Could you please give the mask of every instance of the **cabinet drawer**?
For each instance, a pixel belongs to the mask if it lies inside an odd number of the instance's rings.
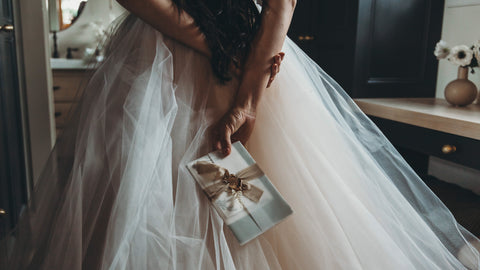
[[[88,80],[89,71],[61,70],[54,70],[53,73],[53,86],[54,98],[55,102],[71,102],[80,97],[82,91]]]
[[[480,141],[477,140],[424,128],[379,118],[372,117],[373,120],[387,137],[395,146],[400,146],[424,154],[437,157],[480,170]]]
[[[70,112],[70,110],[75,109],[76,105],[76,103],[66,102],[58,102],[60,103],[55,103],[55,117],[56,127],[57,129],[61,129],[65,127],[66,122],[68,119]]]

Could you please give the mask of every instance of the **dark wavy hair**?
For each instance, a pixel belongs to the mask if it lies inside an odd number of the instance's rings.
[[[259,27],[260,21],[259,11],[252,0],[173,0],[178,8],[187,12],[195,21],[198,26],[205,36],[209,47],[211,51],[211,64],[213,72],[222,83],[231,80],[232,76],[230,68],[232,64],[239,68],[250,50],[250,45]]]

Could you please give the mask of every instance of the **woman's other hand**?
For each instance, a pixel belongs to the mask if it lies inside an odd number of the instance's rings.
[[[213,133],[213,146],[214,150],[221,150],[224,155],[229,155],[231,152],[231,146],[233,142],[239,141],[245,144],[249,138],[253,130],[256,118],[255,111],[250,109],[243,108],[235,106],[230,111],[226,113],[214,128]]]
[[[281,52],[279,53],[273,57],[273,64],[272,62],[270,77],[267,86],[267,88],[269,88],[274,80],[276,76],[279,72],[280,70],[280,66],[283,59],[284,59],[285,53]]]
[[[274,80],[276,76],[280,71],[281,62],[283,61],[285,54],[284,52],[281,52],[277,54],[272,58],[272,64],[270,67],[270,76],[268,81],[267,88],[269,88]],[[239,78],[242,76],[242,72],[243,72],[241,67],[237,67],[233,63],[231,68],[233,75]]]

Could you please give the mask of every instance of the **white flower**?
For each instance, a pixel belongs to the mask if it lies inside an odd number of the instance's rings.
[[[92,29],[93,29],[93,33],[95,36],[97,43],[101,43],[104,39],[106,36],[107,32],[103,24],[99,21],[94,21],[96,22],[90,22],[89,24]]]
[[[478,63],[480,63],[480,40],[479,40],[474,43],[473,48],[474,55]]]
[[[87,48],[89,47],[85,48],[84,55],[86,57],[90,57],[94,55],[95,53],[95,48]]]
[[[451,49],[451,53],[448,59],[451,62],[457,65],[464,66],[469,66],[473,57],[473,52],[468,46],[464,45],[459,45],[457,46],[456,46]]]
[[[441,40],[436,44],[434,54],[439,60],[442,59],[446,58],[450,53],[450,49],[445,41]]]

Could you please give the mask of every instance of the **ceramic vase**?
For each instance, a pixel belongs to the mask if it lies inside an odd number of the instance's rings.
[[[446,86],[444,94],[446,101],[455,106],[465,106],[470,104],[476,99],[478,90],[475,84],[468,80],[468,74],[469,68],[465,67],[459,66],[458,71],[458,78],[452,81]]]

